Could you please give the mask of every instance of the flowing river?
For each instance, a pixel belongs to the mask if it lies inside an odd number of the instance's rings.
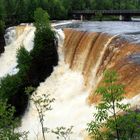
[[[99,102],[99,97],[95,96],[94,93],[98,86],[102,84],[103,78],[103,74],[104,70],[109,69],[113,69],[117,71],[120,76],[120,83],[124,84],[126,93],[124,102],[129,102],[132,106],[139,105],[140,99],[140,30],[140,26],[139,22],[73,22],[75,23],[68,22],[70,23],[55,25],[57,27],[57,31],[56,29],[59,46],[58,49],[59,59],[58,66],[54,67],[54,71],[52,72],[51,76],[47,78],[44,82],[40,83],[40,85],[37,89],[37,96],[41,96],[43,94],[50,94],[52,98],[55,98],[55,100],[52,104],[52,110],[46,113],[44,122],[45,126],[51,129],[61,126],[68,127],[73,126],[72,133],[69,140],[87,140],[87,132],[85,131],[87,123],[92,119],[92,115],[95,111],[95,104]],[[7,46],[5,51],[0,58],[0,63],[5,66],[0,68],[0,75],[1,77],[8,73],[13,74],[18,70],[14,70],[17,64],[16,61],[16,53],[17,49],[24,43],[25,47],[30,50],[33,46],[34,31],[35,31],[34,27],[28,26],[23,29],[21,25],[15,31],[11,30],[12,33],[16,32],[17,37],[13,39],[12,43],[9,39],[7,41],[9,45]],[[42,140],[40,123],[39,122],[38,115],[34,105],[31,101],[25,114],[22,119],[22,123],[20,131],[29,131],[29,140]],[[51,133],[46,133],[46,139],[51,140],[55,140],[57,139],[55,135]],[[9,55],[12,53],[13,55]]]

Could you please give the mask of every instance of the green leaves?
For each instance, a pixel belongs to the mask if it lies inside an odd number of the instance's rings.
[[[29,96],[33,91],[32,97],[31,95],[30,99],[34,104],[38,114],[39,120],[41,125],[42,131],[43,140],[47,139],[45,137],[45,132],[48,132],[49,129],[48,128],[44,126],[44,119],[46,112],[52,110],[51,104],[53,103],[55,99],[50,97],[50,95],[48,94],[44,94],[38,95],[36,91],[35,91],[36,89],[32,87],[29,87],[25,89],[25,91]]]
[[[34,17],[35,23],[34,23],[38,31],[39,30],[43,32],[45,28],[46,29],[49,28],[50,30],[50,27],[49,16],[47,12],[41,8],[37,8],[35,12],[34,13]]]
[[[21,78],[17,75],[7,75],[7,76],[2,79],[1,78],[0,85],[0,97],[2,100],[9,99],[9,98],[17,93],[17,91],[21,85],[22,83],[22,82]]]
[[[3,34],[4,32],[5,26],[5,22],[2,20],[0,20],[0,34]]]
[[[50,131],[50,129],[48,127],[44,126],[45,117],[47,112],[48,111],[52,110],[52,106],[51,108],[52,103],[56,100],[54,98],[50,98],[52,97],[48,94],[44,94],[38,95],[35,88],[31,87],[27,87],[25,90],[25,91],[30,97],[30,99],[34,104],[37,111],[39,120],[41,125],[42,131],[43,140],[45,140],[46,139],[45,134],[45,133],[49,133],[50,132],[56,135],[57,139],[60,139],[69,140],[70,135],[73,133],[72,130],[73,126],[72,126],[68,128],[62,126]],[[29,95],[33,94],[32,95],[32,96]]]
[[[45,114],[46,111],[52,110],[51,103],[53,103],[55,99],[50,97],[50,96],[51,95],[47,94],[38,95],[36,91],[35,92],[35,88],[31,87],[29,87],[25,89],[25,92],[28,94],[32,94],[30,93],[34,92],[30,98],[31,102],[32,100],[39,114],[39,116],[42,116],[42,121]]]
[[[115,71],[111,71],[107,70],[104,74],[104,79],[105,83],[112,83],[117,81],[117,73]]]
[[[73,126],[72,126],[69,128],[64,127],[62,126],[63,127],[58,127],[54,130],[52,130],[52,133],[56,134],[57,138],[58,139],[62,139],[63,137],[64,140],[68,140],[70,135],[73,133],[72,130]]]
[[[19,68],[19,71],[20,75],[26,75],[29,69],[31,64],[31,60],[32,58],[29,52],[23,47],[22,47],[18,50],[17,55],[17,64],[18,62],[17,68]]]
[[[98,94],[102,96],[102,98],[101,102],[97,105],[96,110],[97,108],[97,113],[93,114],[94,120],[87,124],[88,127],[87,130],[90,136],[95,140],[113,140],[115,139],[120,140],[124,140],[133,139],[139,136],[140,136],[140,127],[139,129],[140,123],[140,113],[137,113],[135,110],[133,111],[130,110],[130,105],[128,104],[123,104],[122,101],[124,98],[124,86],[120,84],[116,84],[117,82],[118,77],[116,73],[113,71],[106,71],[104,75],[105,86],[104,87],[100,87],[96,90],[96,94]],[[120,115],[119,113],[124,113]]]
[[[19,119],[15,118],[14,119],[15,108],[10,105],[7,104],[7,101],[4,101],[6,102],[0,100],[0,139],[3,140],[9,139],[12,140],[19,140],[21,138],[24,140],[28,139],[27,138],[27,132],[22,132],[20,133],[15,131],[15,130],[19,125]]]

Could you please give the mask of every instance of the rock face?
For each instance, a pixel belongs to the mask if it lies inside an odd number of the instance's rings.
[[[123,39],[118,36],[112,36],[105,33],[94,33],[81,31],[77,31],[72,29],[65,29],[64,31],[66,36],[63,50],[65,55],[65,62],[69,64],[71,69],[75,71],[79,71],[83,74],[85,82],[85,84],[88,90],[92,93],[89,99],[91,103],[99,101],[97,97],[93,94],[97,88],[99,86],[103,84],[103,74],[104,70],[109,69],[116,70],[120,77],[118,82],[124,85],[125,86],[126,96],[127,98],[131,98],[139,94],[140,92],[140,48],[139,44],[134,44],[127,41]]]
[[[4,52],[5,41],[4,38],[4,34],[0,34],[0,54]]]

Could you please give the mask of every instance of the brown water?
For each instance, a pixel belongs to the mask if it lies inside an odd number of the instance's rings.
[[[105,69],[111,69],[116,70],[119,75],[119,83],[125,85],[126,96],[127,98],[131,98],[140,93],[140,45],[138,44],[132,43],[119,36],[120,35],[116,36],[105,33],[96,32],[80,31],[73,29],[64,29],[65,37],[64,49],[63,49],[65,56],[65,62],[69,64],[71,69],[75,71],[79,71],[84,75],[84,79],[86,87],[91,90],[90,91],[91,95],[89,95],[89,98],[91,102],[97,102],[98,98],[93,94],[95,90],[98,86],[102,84],[102,75]]]
[[[59,61],[58,66],[55,67],[50,77],[47,78],[44,82],[40,83],[40,85],[37,89],[37,93],[36,98],[40,97],[44,94],[49,94],[56,99],[52,106],[53,110],[46,113],[44,119],[44,125],[51,129],[61,126],[69,127],[73,125],[73,133],[70,137],[71,140],[87,140],[87,133],[85,129],[87,127],[87,123],[91,121],[94,112],[96,112],[95,103],[100,100],[94,93],[98,86],[102,84],[104,70],[109,69],[115,69],[119,74],[119,82],[125,85],[126,97],[123,101],[123,103],[131,103],[132,106],[139,104],[140,100],[140,58],[139,33],[140,25],[137,23],[123,23],[121,22],[117,24],[116,22],[88,22],[84,23],[80,23],[79,28],[71,29],[64,29],[64,34],[62,30],[57,30],[58,41],[59,43],[58,51],[59,57]],[[29,131],[29,139],[36,139],[37,135],[39,140],[42,140],[40,123],[39,122],[37,112],[33,103],[31,102],[28,110],[25,114],[22,120],[22,124],[21,131]],[[53,140],[57,140],[56,136],[50,133],[45,134],[46,139]],[[90,104],[91,102],[92,105],[87,104],[87,97]]]

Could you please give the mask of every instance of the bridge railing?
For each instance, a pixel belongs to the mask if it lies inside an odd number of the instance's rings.
[[[109,13],[107,14],[111,13],[109,14],[114,13],[127,14],[136,14],[134,13],[139,14],[140,14],[140,10],[75,10],[70,13],[75,14],[89,14],[102,13],[107,13],[105,14]]]

